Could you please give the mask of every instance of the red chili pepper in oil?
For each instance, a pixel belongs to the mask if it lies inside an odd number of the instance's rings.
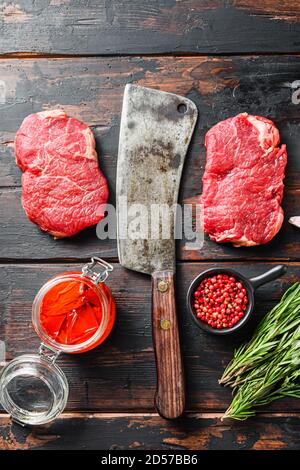
[[[110,302],[109,307],[111,311],[110,319],[106,329],[101,338],[101,343],[110,332],[115,319],[115,307],[109,289],[103,284],[99,285],[94,288],[86,283],[79,280],[67,280],[59,283],[51,288],[45,294],[40,307],[40,319],[42,327],[48,335],[58,343],[69,345],[81,344],[91,338],[97,331],[101,323],[103,311],[102,303],[100,297],[97,293],[96,289],[102,288]]]

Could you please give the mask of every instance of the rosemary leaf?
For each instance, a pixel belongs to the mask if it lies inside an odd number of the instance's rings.
[[[300,386],[299,382],[300,374],[300,284],[296,283],[287,290],[280,301],[264,318],[258,326],[250,342],[243,345],[235,351],[233,359],[226,368],[220,381],[220,383],[233,387],[233,399],[223,418],[231,418],[239,420],[244,420],[254,415],[257,407],[268,404],[277,399],[289,396],[300,398]]]

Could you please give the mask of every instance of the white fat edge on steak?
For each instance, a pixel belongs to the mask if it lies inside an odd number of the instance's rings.
[[[39,116],[43,118],[48,118],[46,117],[55,118],[60,118],[62,119],[68,116],[66,114],[63,110],[59,109],[55,109],[53,110],[49,110],[36,113]]]
[[[277,216],[277,220],[273,227],[273,230],[272,230],[270,235],[269,236],[271,240],[279,231],[282,225],[284,219],[284,215],[282,207],[279,207],[279,210]],[[252,240],[249,240],[244,234],[243,236],[239,238],[240,239],[234,241],[233,246],[236,247],[247,246],[245,247],[260,245]]]
[[[261,120],[254,116],[244,113],[250,123],[257,129],[258,133],[258,137],[260,144],[261,148],[268,153],[274,148],[277,147],[280,141],[279,132],[275,125],[267,120]]]
[[[231,241],[229,240],[232,239],[233,246],[237,247],[244,246],[255,246],[258,244],[252,240],[249,239],[244,235],[238,239],[235,239],[236,235],[235,234],[231,235],[229,233],[232,229],[229,231],[225,231],[220,235],[222,236],[210,236],[210,238],[214,241],[218,243],[223,243],[225,239],[227,243]]]
[[[86,149],[86,153],[83,156],[87,158],[87,159],[94,160],[98,161],[98,156],[95,147],[96,145],[94,136],[90,128],[89,127],[82,131],[82,133],[86,140],[87,145]]]

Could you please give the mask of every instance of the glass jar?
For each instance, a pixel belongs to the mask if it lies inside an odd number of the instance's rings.
[[[23,355],[11,361],[2,369],[0,377],[0,401],[4,409],[10,414],[13,419],[21,424],[39,425],[52,421],[64,410],[67,402],[69,389],[65,373],[54,363],[60,353],[77,354],[91,350],[103,342],[110,333],[115,322],[116,312],[115,302],[110,291],[105,282],[109,274],[113,270],[112,266],[99,258],[93,257],[91,262],[82,267],[82,272],[67,272],[59,274],[44,284],[33,301],[32,316],[33,327],[42,341],[38,354],[31,354]],[[76,311],[76,306],[72,309],[72,303],[68,304],[68,317],[64,315],[62,311],[57,311],[63,304],[55,303],[51,304],[50,316],[44,316],[44,305],[53,292],[60,298],[65,292],[69,285],[84,296],[88,292],[101,315],[99,323],[94,319],[93,329],[88,324],[90,311],[85,312],[86,317],[83,322]],[[71,327],[78,321],[75,339],[71,338],[67,327],[63,335],[56,328],[56,324],[68,324],[69,318]],[[82,329],[83,340],[81,342],[80,329],[81,322],[86,329]],[[101,271],[97,272],[95,267],[101,267]]]

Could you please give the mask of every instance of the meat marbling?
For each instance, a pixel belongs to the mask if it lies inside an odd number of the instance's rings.
[[[280,140],[279,132],[272,121],[260,116],[250,116],[246,112],[218,123],[206,133],[205,143],[207,154],[205,172],[203,178],[203,190],[200,202],[203,207],[202,221],[204,230],[208,233],[211,239],[217,242],[231,242],[236,246],[253,246],[267,243],[275,236],[280,229],[284,218],[281,203],[283,195],[283,186],[284,173],[287,160],[286,145],[279,146]]]
[[[105,204],[108,198],[108,189],[106,180],[99,168],[93,133],[87,125],[74,118],[70,118],[61,110],[53,110],[32,114],[26,117],[16,135],[15,144],[16,162],[23,172],[22,179],[22,204],[29,219],[57,238],[72,236],[87,227],[98,223],[104,216]]]

